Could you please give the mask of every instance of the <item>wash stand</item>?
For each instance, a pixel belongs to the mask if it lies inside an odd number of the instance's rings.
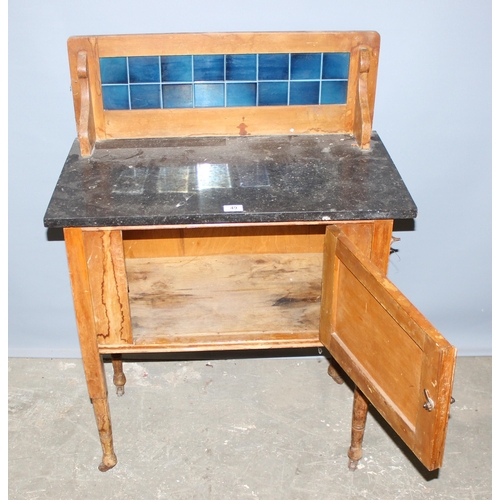
[[[374,407],[429,470],[441,467],[451,399],[456,351],[386,277],[394,220],[416,218],[417,208],[377,133],[372,128],[380,39],[376,32],[285,32],[276,33],[194,33],[72,37],[68,42],[71,83],[78,136],[72,146],[43,220],[46,227],[64,231],[83,364],[103,451],[102,472],[118,463],[113,446],[103,355],[111,355],[117,395],[124,394],[123,354],[323,347],[332,355],[329,374],[341,384],[340,373],[355,383],[349,467],[354,470],[362,454],[361,444],[369,404]]]

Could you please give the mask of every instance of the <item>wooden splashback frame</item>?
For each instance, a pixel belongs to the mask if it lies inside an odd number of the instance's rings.
[[[75,115],[82,156],[91,156],[96,141],[122,138],[209,136],[228,136],[244,134],[261,135],[331,134],[353,134],[361,148],[369,149],[373,118],[380,43],[380,36],[374,31],[354,31],[350,32],[269,32],[247,33],[193,33],[84,36],[72,37],[67,41]],[[209,108],[105,110],[103,106],[99,57],[163,55],[272,53],[306,53],[311,52],[350,52],[347,104],[233,107]]]

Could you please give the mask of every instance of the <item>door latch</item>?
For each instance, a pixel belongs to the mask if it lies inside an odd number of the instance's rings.
[[[426,400],[427,401],[423,404],[423,408],[430,412],[431,411],[433,410],[435,405],[434,402],[430,396],[428,390],[426,389],[424,389],[424,393]]]
[[[424,393],[426,400],[427,401],[423,404],[423,408],[430,412],[431,411],[433,410],[435,406],[434,402],[430,396],[428,390],[424,388]],[[451,395],[450,401],[450,405],[454,403],[455,403],[455,398]]]

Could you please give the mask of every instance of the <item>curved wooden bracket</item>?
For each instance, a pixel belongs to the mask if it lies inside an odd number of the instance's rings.
[[[356,95],[354,123],[354,135],[361,149],[369,149],[370,143],[372,128],[372,124],[368,94],[368,74],[370,70],[370,52],[368,48],[362,47],[359,51],[359,70],[358,83]]]
[[[95,140],[92,130],[92,113],[90,89],[88,74],[87,51],[79,51],[77,57],[77,74],[80,93],[80,114],[77,126],[78,137],[82,156],[90,156],[92,152]]]

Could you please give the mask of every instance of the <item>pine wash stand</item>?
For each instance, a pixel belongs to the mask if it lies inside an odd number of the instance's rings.
[[[47,228],[63,228],[83,364],[103,451],[101,472],[116,466],[102,355],[111,355],[117,394],[125,392],[121,354],[278,348],[325,347],[334,357],[328,373],[340,383],[338,364],[355,385],[349,467],[354,470],[359,459],[368,406],[373,405],[429,471],[441,467],[451,400],[456,351],[386,277],[394,219],[414,219],[418,211],[387,151],[372,126],[380,40],[376,32],[283,32],[275,33],[203,33],[73,37],[67,41],[78,138],[72,146],[43,220]]]

